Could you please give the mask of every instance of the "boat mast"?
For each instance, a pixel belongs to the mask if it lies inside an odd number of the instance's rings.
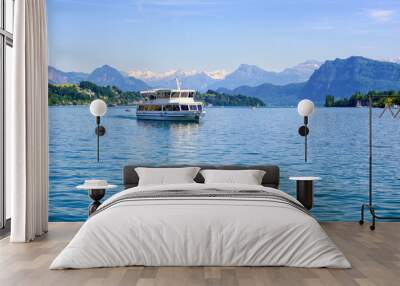
[[[176,78],[176,83],[178,91],[179,90],[181,90],[181,84],[178,78]]]

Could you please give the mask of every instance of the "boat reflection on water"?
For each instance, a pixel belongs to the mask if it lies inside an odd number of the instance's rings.
[[[190,121],[174,121],[170,120],[166,121],[150,120],[137,120],[137,125],[140,127],[149,128],[170,129],[188,130],[193,129],[198,129],[202,124],[202,122]]]

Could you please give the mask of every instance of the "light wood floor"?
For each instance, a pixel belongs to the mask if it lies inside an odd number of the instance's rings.
[[[322,223],[324,228],[352,263],[353,268],[348,270],[332,269],[310,269],[279,267],[133,267],[78,270],[48,270],[48,266],[81,226],[81,223],[50,223],[49,233],[41,239],[29,244],[10,244],[7,238],[0,241],[0,286],[7,286],[27,285],[31,286],[40,285],[68,286],[83,285],[138,285],[142,286],[159,285],[175,286],[184,285],[225,285],[229,286],[240,285],[344,285],[382,285],[386,286],[395,285],[400,285],[400,223],[379,223],[375,232],[369,230],[368,225],[360,226],[356,223]]]

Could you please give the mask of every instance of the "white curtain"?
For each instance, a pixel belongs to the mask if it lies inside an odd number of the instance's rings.
[[[7,105],[6,118],[6,182],[11,191],[11,231],[10,242],[26,242],[30,241],[46,232],[48,227],[48,67],[46,13],[45,0],[16,0],[15,4],[14,59],[13,93]]]

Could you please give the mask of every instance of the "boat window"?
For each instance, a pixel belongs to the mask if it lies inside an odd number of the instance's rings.
[[[184,111],[188,111],[189,110],[189,106],[187,105],[181,105],[181,110]]]
[[[138,111],[143,111],[143,107],[145,106],[139,105],[138,107]]]
[[[139,111],[161,111],[161,105],[144,105],[146,106],[141,106],[139,107]]]
[[[190,92],[188,97],[191,98],[193,98],[194,94],[193,92]]]
[[[173,106],[173,111],[180,111],[179,105],[173,105],[172,108]]]
[[[197,106],[195,105],[190,105],[190,110],[195,111],[197,111]]]
[[[202,111],[202,105],[198,105],[198,110],[201,111]]]
[[[173,111],[172,105],[167,105],[165,106],[164,107],[164,111]]]
[[[180,97],[179,96],[179,92],[173,92],[171,97],[176,98]]]

